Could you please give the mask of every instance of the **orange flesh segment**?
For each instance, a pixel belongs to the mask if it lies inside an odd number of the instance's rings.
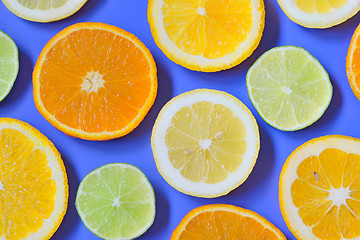
[[[216,239],[232,239],[236,240],[267,239],[269,240],[274,239],[280,239],[274,233],[252,217],[243,216],[235,212],[220,210],[204,212],[197,215],[190,220],[185,227],[178,238],[179,240]]]
[[[223,57],[237,50],[240,46],[242,42],[246,41],[250,34],[252,26],[252,4],[251,0],[237,0],[233,1],[215,0],[188,0],[184,1],[174,0],[164,0],[162,11],[164,15],[163,25],[171,41],[181,50],[192,55],[200,55],[209,59],[213,59]]]
[[[44,220],[48,219],[54,210],[56,193],[57,189],[55,181],[51,179],[52,175],[52,170],[47,166],[48,162],[45,154],[40,150],[35,148],[35,144],[19,131],[12,129],[3,129],[0,133],[0,149],[2,149],[0,156],[0,181],[2,189],[0,191],[0,205],[2,206],[0,212],[0,238],[3,237],[14,240],[23,239],[36,232],[43,226]]]
[[[297,169],[297,174],[298,178],[294,181],[291,187],[291,192],[294,205],[299,209],[298,213],[305,225],[311,227],[313,233],[317,238],[327,240],[327,239],[340,240],[344,238],[349,239],[360,236],[360,169],[360,155],[352,153],[347,153],[338,149],[332,148],[323,150],[318,156],[311,156],[301,162]],[[341,195],[344,199],[335,199],[331,192],[336,192]],[[348,192],[348,196],[343,195]]]
[[[354,36],[351,42],[350,48],[353,47],[354,49],[353,51],[348,54],[352,55],[347,57],[351,59],[350,66],[347,66],[351,72],[351,78],[353,78],[353,84],[356,86],[352,86],[357,90],[355,91],[359,92],[355,95],[359,96],[360,88],[360,44],[359,33],[358,35],[359,30],[357,29],[354,34]]]
[[[78,29],[58,41],[50,50],[42,67],[40,75],[40,98],[46,110],[60,122],[72,128],[81,130],[89,133],[110,132],[124,128],[136,118],[149,97],[151,87],[150,68],[147,58],[142,51],[126,38],[111,32],[99,29]]]
[[[341,8],[346,5],[349,1],[350,0],[293,0],[298,7],[303,11],[307,13],[316,13],[325,14],[330,13],[337,9]]]

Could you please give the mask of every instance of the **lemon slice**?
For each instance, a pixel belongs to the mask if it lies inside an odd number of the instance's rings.
[[[328,28],[346,21],[348,19],[355,15],[360,9],[360,0],[278,0],[279,4],[287,16],[293,21],[302,26],[310,28]]]
[[[360,239],[360,139],[353,138],[339,135],[332,135],[314,139],[300,146],[289,156],[284,165],[281,173],[279,185],[279,197],[281,210],[285,221],[288,227],[299,240],[347,240],[351,239],[355,240]]]
[[[37,130],[28,124],[15,119],[7,118],[0,118],[0,207],[0,239],[5,240],[19,240],[23,239],[34,240],[50,239],[59,226],[67,209],[68,193],[67,175],[60,154],[49,140]]]
[[[148,19],[155,42],[159,47],[171,60],[180,65],[192,70],[208,72],[214,72],[230,68],[239,64],[244,60],[251,55],[259,43],[264,29],[265,13],[263,0],[234,0],[230,1],[214,0],[201,1],[197,0],[186,0],[182,1],[174,0],[150,0],[148,8]]]
[[[195,196],[212,198],[226,194],[244,182],[252,170],[257,158],[259,149],[259,135],[257,123],[248,108],[236,98],[224,92],[206,89],[199,89],[182,94],[168,102],[161,111],[155,123],[152,134],[152,148],[157,167],[160,173],[169,184],[183,193]]]
[[[60,20],[68,17],[72,15],[80,9],[88,0],[1,0],[9,10],[19,17],[30,21],[39,22],[50,22]]]

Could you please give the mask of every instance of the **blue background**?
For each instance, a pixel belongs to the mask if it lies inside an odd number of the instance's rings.
[[[228,70],[215,73],[194,72],[177,65],[168,59],[154,43],[147,20],[147,2],[143,0],[89,0],[81,10],[71,17],[57,22],[44,24],[26,21],[15,16],[0,2],[0,29],[13,38],[19,48],[20,60],[20,68],[18,77],[12,90],[8,97],[0,103],[0,116],[16,118],[29,123],[46,135],[55,145],[61,153],[67,170],[70,188],[69,207],[62,224],[52,239],[99,239],[85,228],[77,214],[74,204],[76,192],[80,181],[92,170],[107,163],[116,162],[126,162],[137,166],[147,175],[155,190],[157,211],[154,224],[140,239],[169,239],[172,232],[184,216],[192,209],[205,204],[222,203],[232,204],[253,210],[265,217],[280,229],[288,239],[295,239],[284,223],[278,203],[278,181],[281,168],[287,157],[296,147],[313,138],[330,134],[341,134],[360,138],[359,126],[360,120],[360,101],[353,95],[347,80],[345,66],[347,50],[353,32],[360,21],[359,14],[341,25],[325,30],[306,29],[290,21],[282,11],[275,0],[265,0],[266,14],[266,25],[261,43],[252,56],[238,66]],[[122,138],[105,142],[92,142],[69,137],[57,130],[42,117],[35,107],[32,95],[32,73],[35,62],[45,44],[59,31],[72,24],[85,21],[102,22],[120,27],[136,35],[151,51],[157,64],[159,86],[157,98],[154,105],[142,123],[130,134]],[[253,171],[246,182],[226,196],[213,199],[205,199],[188,196],[177,191],[167,184],[157,171],[152,154],[150,143],[151,130],[158,113],[164,104],[173,97],[190,90],[198,88],[209,88],[222,90],[234,95],[249,107],[259,124],[261,140],[260,155]],[[321,62],[329,74],[334,88],[333,98],[329,107],[321,119],[311,126],[303,130],[294,132],[284,132],[274,129],[263,121],[251,103],[247,93],[245,76],[248,69],[260,55],[270,48],[284,45],[292,45],[304,47]]]

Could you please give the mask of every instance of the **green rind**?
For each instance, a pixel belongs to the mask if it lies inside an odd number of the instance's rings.
[[[75,202],[75,206],[79,216],[86,228],[99,238],[107,240],[129,240],[137,238],[146,232],[152,225],[155,219],[156,211],[156,200],[154,190],[150,182],[144,173],[137,167],[133,165],[125,163],[109,163],[95,169],[87,174],[84,178],[80,183],[77,192]],[[94,231],[88,226],[81,213],[80,209],[78,205],[79,191],[87,177],[95,172],[107,167],[111,166],[115,166],[113,165],[125,165],[125,166],[137,169],[147,182],[148,183],[153,194],[154,208],[154,214],[152,218],[152,221],[150,221],[148,226],[146,227],[136,235],[129,239],[130,238],[105,238]]]
[[[329,76],[327,72],[320,62],[306,50],[304,48],[290,45],[285,45],[287,46],[283,46],[275,47],[267,51],[260,56],[253,64],[249,69],[246,75],[246,81],[248,94],[253,105],[262,119],[267,123],[273,127],[279,130],[286,131],[295,131],[303,129],[311,125],[317,121],[322,117],[329,105],[331,101],[333,93],[333,87],[330,80]],[[263,114],[257,106],[250,91],[250,75],[253,69],[257,64],[257,63],[261,61],[264,56],[278,49],[283,49],[285,48],[289,49],[290,48],[297,49],[303,52],[309,56],[312,60],[318,64],[323,71],[325,77],[329,84],[330,88],[330,95],[329,99],[325,105],[324,105],[322,110],[317,117],[316,117],[307,123],[290,129],[282,128],[270,122]]]
[[[18,49],[14,41],[6,34],[0,30],[0,36],[2,36],[6,38],[11,44],[14,47],[15,51],[15,56],[16,60],[14,62],[16,65],[14,71],[14,78],[9,82],[8,83],[8,87],[4,94],[0,96],[0,102],[5,99],[10,92],[13,86],[18,74],[19,68],[19,60]]]

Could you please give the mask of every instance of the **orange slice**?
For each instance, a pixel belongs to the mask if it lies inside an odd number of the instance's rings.
[[[245,239],[250,240],[254,239],[273,240],[286,240],[285,236],[271,223],[263,217],[252,211],[231,205],[221,204],[215,204],[211,205],[207,205],[196,208],[189,212],[174,231],[171,237],[171,240],[192,240],[215,239],[225,239],[240,240]]]
[[[101,23],[79,23],[66,28],[50,40],[42,51],[37,61],[33,75],[34,93],[34,100],[37,108],[44,117],[59,130],[71,136],[89,140],[108,140],[126,135],[139,125],[153,104],[157,91],[156,65],[150,52],[141,41],[131,34],[117,27]]]
[[[302,240],[314,239],[329,240],[360,239],[360,140],[358,139],[336,135],[331,135],[314,139],[297,148],[288,158],[282,170],[280,178],[279,189],[280,207],[286,223],[297,239]]]
[[[351,40],[346,60],[346,68],[347,72],[348,80],[353,91],[357,98],[360,100],[360,41],[359,37],[360,33],[360,24],[355,31]]]
[[[5,118],[0,118],[0,207],[0,239],[7,240],[18,240],[22,239],[35,240],[49,239],[58,228],[62,221],[67,208],[68,196],[68,185],[66,172],[60,154],[51,142],[37,130],[28,124],[15,119]]]

